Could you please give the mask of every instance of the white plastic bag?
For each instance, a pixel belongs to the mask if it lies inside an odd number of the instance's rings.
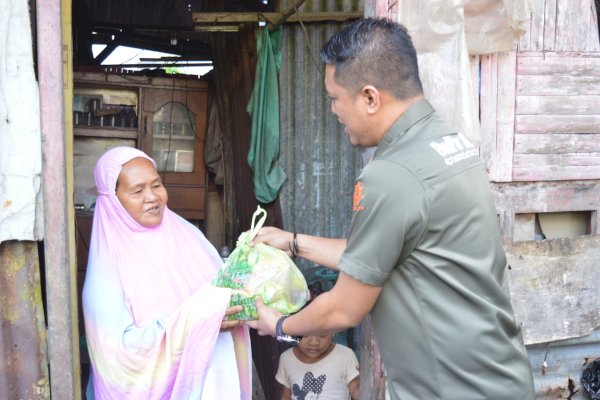
[[[242,312],[232,315],[228,319],[251,320],[258,318],[255,302],[257,295],[263,300],[264,304],[275,309],[283,314],[290,314],[300,310],[309,298],[309,292],[306,281],[302,273],[286,253],[280,250],[262,243],[251,247],[247,244],[254,238],[266,219],[266,211],[259,206],[254,214],[250,231],[242,233],[237,240],[236,247],[229,256],[213,281],[213,285],[220,287],[234,288],[230,303],[231,306],[240,305],[244,308]],[[255,226],[255,221],[259,214],[263,215]]]

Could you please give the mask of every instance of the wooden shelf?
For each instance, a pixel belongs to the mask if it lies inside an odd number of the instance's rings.
[[[159,135],[155,134],[153,137],[154,139],[167,140],[178,140],[193,141],[195,138],[195,136],[190,136],[174,135],[168,136],[170,135]]]
[[[77,136],[92,137],[111,138],[132,139],[136,140],[138,137],[138,129],[136,128],[109,127],[101,126],[95,127],[93,126],[74,126],[74,135]]]

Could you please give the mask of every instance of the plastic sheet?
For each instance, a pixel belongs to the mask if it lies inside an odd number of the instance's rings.
[[[3,1],[0,10],[0,38],[2,38],[2,48],[0,59],[0,191],[1,198],[0,215],[0,242],[11,240],[41,241],[44,236],[44,223],[42,191],[42,156],[40,118],[40,96],[33,59],[32,33],[28,3],[16,0]]]
[[[229,319],[252,320],[258,318],[255,302],[257,296],[261,298],[266,305],[275,309],[283,314],[290,314],[300,310],[310,297],[306,281],[302,273],[285,252],[262,243],[257,244],[253,247],[249,247],[248,243],[253,239],[263,224],[266,217],[266,211],[259,206],[253,216],[251,230],[240,235],[236,244],[236,248],[231,253],[213,281],[214,286],[233,288],[230,306],[242,305],[244,310],[229,317]],[[255,225],[256,218],[262,214],[259,222]]]
[[[465,31],[465,38],[469,55],[489,54],[497,52],[513,50],[520,36],[524,34],[528,28],[531,15],[533,8],[530,0],[466,0],[464,5]]]
[[[483,138],[480,132],[476,93],[473,89],[477,82],[472,82],[469,55],[483,54],[513,50],[519,37],[525,32],[525,24],[529,21],[531,9],[529,0],[408,0],[398,3],[398,21],[407,27],[411,35],[418,54],[420,72],[425,94],[441,116],[455,129],[460,132],[475,145],[481,144]]]

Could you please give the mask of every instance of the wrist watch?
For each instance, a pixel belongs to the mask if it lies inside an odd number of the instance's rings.
[[[287,335],[283,333],[283,328],[282,326],[285,319],[289,317],[289,315],[282,315],[278,320],[276,324],[276,338],[278,342],[282,343],[299,343],[302,338],[300,337],[293,336]]]

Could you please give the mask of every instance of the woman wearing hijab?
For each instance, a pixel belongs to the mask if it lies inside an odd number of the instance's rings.
[[[98,195],[94,216],[87,273],[83,293],[83,305],[86,333],[92,366],[92,380],[95,399],[243,399],[251,399],[250,371],[251,363],[248,330],[238,321],[225,321],[224,317],[240,311],[237,307],[229,307],[230,289],[213,287],[210,282],[223,262],[218,253],[197,228],[167,208],[168,195],[157,172],[155,162],[141,151],[126,146],[108,150],[99,160],[94,172]]]

